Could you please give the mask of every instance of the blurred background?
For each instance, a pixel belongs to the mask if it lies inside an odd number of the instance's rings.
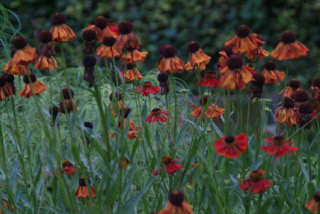
[[[242,24],[248,25],[253,32],[263,35],[266,44],[262,47],[271,52],[276,46],[283,31],[290,30],[297,34],[297,39],[303,43],[311,50],[308,56],[301,59],[289,62],[289,74],[293,77],[298,78],[308,88],[312,78],[320,75],[319,68],[320,48],[320,0],[250,0],[246,1],[238,0],[135,0],[110,0],[106,1],[100,0],[93,0],[89,1],[83,0],[46,1],[36,0],[1,0],[3,6],[11,10],[19,17],[21,24],[20,33],[27,37],[30,44],[35,47],[40,47],[36,36],[42,30],[51,28],[50,17],[55,13],[64,13],[67,19],[67,24],[77,33],[77,38],[66,45],[68,64],[75,67],[80,66],[84,48],[81,37],[81,30],[92,24],[95,18],[100,15],[113,19],[118,23],[125,19],[131,21],[135,27],[134,31],[139,35],[142,44],[140,50],[149,51],[149,55],[144,63],[138,67],[144,72],[156,67],[159,46],[164,43],[173,44],[178,50],[178,54],[184,61],[188,61],[187,42],[194,40],[198,41],[205,52],[213,58],[207,68],[214,71],[218,58],[218,52],[225,42],[232,38],[237,27]],[[19,23],[13,13],[9,13],[9,19],[14,27],[18,27]],[[179,75],[187,81],[193,78],[194,74],[185,72]],[[257,71],[262,71],[263,61],[254,64]],[[279,70],[285,71],[285,63],[277,62]],[[8,43],[13,38],[5,38]],[[6,35],[13,34],[9,30]]]

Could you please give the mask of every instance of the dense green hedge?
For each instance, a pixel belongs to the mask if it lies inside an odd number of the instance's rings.
[[[290,63],[290,74],[300,79],[305,83],[315,76],[320,76],[318,60],[320,55],[319,47],[320,43],[320,30],[319,26],[320,20],[320,0],[279,0],[275,1],[265,0],[250,0],[246,1],[228,0],[160,0],[134,0],[130,1],[120,0],[101,1],[71,0],[67,1],[13,0],[4,0],[4,6],[12,10],[20,17],[22,24],[21,32],[28,37],[31,44],[37,46],[35,38],[39,31],[50,28],[50,18],[52,14],[57,12],[64,13],[67,17],[68,23],[78,35],[77,40],[70,43],[68,49],[69,53],[68,58],[70,63],[75,66],[79,63],[82,56],[81,30],[89,24],[99,15],[103,15],[119,22],[126,19],[132,21],[135,26],[135,32],[140,36],[142,43],[142,49],[151,52],[142,70],[147,70],[155,67],[158,54],[158,47],[163,43],[169,43],[175,45],[178,49],[178,55],[187,61],[187,43],[192,40],[198,40],[206,53],[214,57],[208,68],[214,69],[217,58],[217,52],[224,42],[231,38],[234,34],[234,29],[241,24],[246,24],[255,32],[263,35],[266,42],[265,48],[270,51],[275,47],[281,34],[285,30],[291,30],[296,33],[298,39],[311,49],[310,54],[305,58]],[[284,64],[279,63],[280,68],[284,69]],[[257,70],[261,69],[261,63]]]

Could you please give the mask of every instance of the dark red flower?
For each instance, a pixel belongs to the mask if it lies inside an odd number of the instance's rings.
[[[274,136],[271,138],[269,138],[265,140],[266,142],[271,144],[272,145],[265,146],[261,146],[261,150],[271,155],[275,155],[276,158],[282,157],[286,154],[290,153],[291,152],[297,151],[298,149],[297,147],[291,146],[294,143],[286,139],[282,136]]]
[[[212,71],[208,71],[204,74],[204,78],[202,79],[201,80],[201,85],[200,82],[197,82],[197,85],[200,86],[213,87],[211,88],[216,89],[219,84],[219,80],[216,78],[216,74]]]
[[[241,184],[240,185],[240,189],[244,190],[242,191],[253,193],[257,193],[261,194],[261,193],[265,192],[268,187],[273,184],[273,182],[268,180],[263,179],[263,174],[265,174],[265,171],[260,169],[258,170],[250,171],[249,178],[245,179],[241,179],[239,180],[244,182]]]
[[[153,123],[159,121],[163,123],[167,121],[168,119],[168,111],[163,111],[159,108],[155,108],[155,110],[154,108],[146,119],[146,122]]]
[[[160,90],[161,89],[157,86],[153,86],[151,82],[149,81],[143,83],[142,88],[136,88],[135,90],[139,92],[140,93],[142,93],[142,96],[148,96],[150,94],[158,94],[158,93]]]
[[[162,158],[162,163],[165,164],[166,172],[169,174],[173,174],[178,171],[180,171],[181,173],[182,169],[181,170],[182,165],[180,164],[179,164],[173,160],[171,156],[167,155]]]
[[[248,144],[248,141],[246,135],[243,133],[239,135],[234,137],[235,136],[225,136],[220,139],[221,140],[216,140],[214,143],[214,148],[216,148],[217,152],[217,154],[224,156],[228,158],[236,158],[240,156],[240,153],[243,154],[247,148]]]

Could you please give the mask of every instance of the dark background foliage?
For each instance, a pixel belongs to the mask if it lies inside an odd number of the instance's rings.
[[[233,36],[235,28],[242,24],[248,25],[252,32],[262,34],[266,43],[263,47],[269,51],[274,49],[282,32],[288,30],[295,32],[298,40],[305,44],[311,51],[307,57],[289,63],[291,77],[298,78],[307,85],[316,76],[320,76],[318,60],[320,55],[319,47],[320,43],[320,0],[250,0],[246,1],[236,0],[147,0],[134,0],[130,1],[122,0],[111,0],[107,1],[97,0],[88,1],[82,0],[52,1],[28,0],[5,0],[3,4],[19,16],[22,26],[21,33],[25,35],[33,46],[38,47],[36,38],[39,31],[51,28],[50,19],[51,15],[58,12],[66,15],[68,24],[77,34],[76,40],[68,43],[68,53],[67,57],[70,65],[76,66],[80,64],[83,51],[81,32],[87,25],[92,24],[94,19],[100,15],[113,19],[118,23],[123,20],[128,20],[134,23],[135,31],[140,37],[142,43],[141,50],[146,50],[150,53],[141,70],[146,71],[156,67],[156,60],[158,56],[158,47],[164,43],[170,43],[177,47],[179,56],[186,61],[188,57],[187,48],[188,42],[194,40],[199,41],[202,47],[207,54],[213,57],[208,69],[215,69],[215,64],[218,59],[218,52],[222,45]],[[279,70],[285,70],[285,63],[278,62]],[[193,75],[183,72],[184,79],[188,79]],[[256,70],[261,72],[262,62],[256,65]]]

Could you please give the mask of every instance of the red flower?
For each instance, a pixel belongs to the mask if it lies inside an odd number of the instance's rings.
[[[243,133],[239,135],[234,137],[235,136],[225,136],[220,139],[221,140],[216,140],[214,144],[214,148],[216,148],[217,152],[217,154],[224,156],[228,158],[236,158],[240,156],[240,152],[242,155],[245,151],[248,145],[248,143],[246,135]]]
[[[265,192],[268,187],[273,184],[273,182],[268,180],[264,180],[263,178],[263,174],[265,174],[265,171],[260,169],[258,170],[250,171],[249,178],[245,179],[239,179],[244,182],[241,185],[240,183],[240,187],[243,191],[253,193],[261,193]]]
[[[166,172],[169,174],[173,174],[178,171],[182,172],[181,168],[182,166],[183,165],[179,164],[173,160],[171,156],[167,155],[162,158],[162,163],[165,164]]]
[[[146,122],[153,123],[160,120],[163,123],[167,121],[168,119],[168,111],[163,111],[159,108],[155,108],[155,110],[154,108],[146,119]]]
[[[316,214],[318,213],[318,208],[320,201],[320,191],[319,191],[317,192],[316,192],[313,198],[309,201],[308,202],[305,206],[305,207],[313,213]]]
[[[150,94],[148,93],[154,94],[158,94],[158,93],[160,90],[161,89],[157,86],[153,86],[151,82],[149,81],[143,83],[142,88],[136,88],[135,90],[139,92],[140,93],[142,93],[142,96],[147,96]]]
[[[285,139],[283,136],[274,136],[271,138],[269,138],[265,140],[267,143],[271,143],[272,145],[265,146],[261,146],[261,150],[270,154],[271,155],[275,155],[275,157],[282,157],[286,154],[295,151],[299,150],[298,149],[297,147],[291,146],[294,143],[290,141]]]
[[[202,79],[201,80],[201,85],[200,82],[197,82],[197,85],[200,86],[213,87],[213,89],[216,89],[219,84],[219,80],[215,78],[217,77],[216,76],[214,72],[212,71],[208,71],[204,74],[204,78]]]

